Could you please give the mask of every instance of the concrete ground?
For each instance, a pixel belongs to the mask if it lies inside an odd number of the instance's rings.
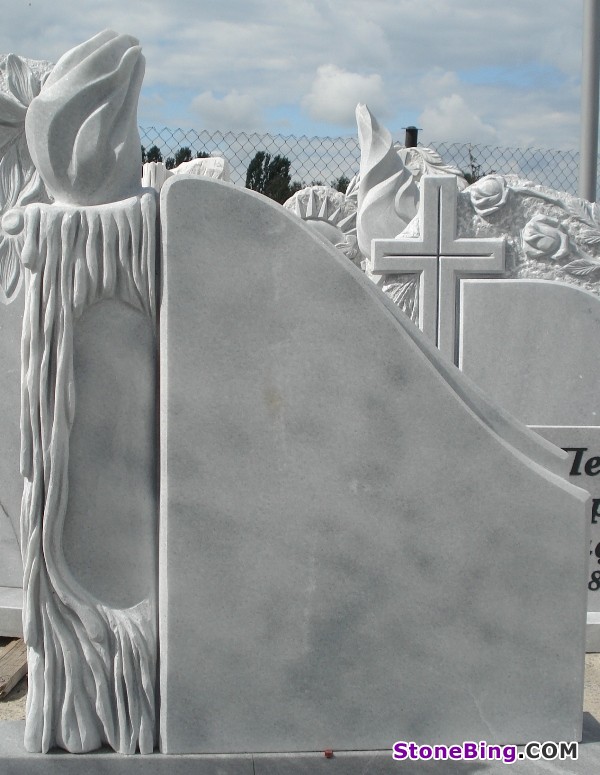
[[[584,700],[583,709],[591,714],[600,724],[600,653],[586,654],[584,694]]]

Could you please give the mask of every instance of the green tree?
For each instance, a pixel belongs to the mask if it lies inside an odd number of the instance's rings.
[[[248,165],[246,179],[246,187],[263,194],[282,204],[294,193],[301,188],[301,183],[291,181],[290,169],[291,163],[286,157],[279,155],[272,156],[264,151],[258,151]]]
[[[476,182],[480,179],[488,175],[495,174],[495,170],[484,171],[482,165],[478,163],[472,152],[470,146],[468,150],[469,160],[469,171],[462,171],[462,175],[467,181],[469,185],[470,185]]]
[[[163,158],[162,154],[159,148],[154,144],[147,152],[145,162],[162,162]]]
[[[178,166],[182,163],[192,160],[192,150],[188,147],[180,147],[175,153],[174,157],[168,157],[165,163],[167,169],[172,169]]]
[[[165,163],[166,169],[172,169],[185,162],[191,161],[194,157],[193,157],[191,148],[187,147],[180,147],[175,153],[175,155],[167,158]],[[203,151],[196,152],[195,158],[210,158],[210,153]]]
[[[331,187],[340,192],[345,193],[351,180],[346,176],[342,175],[336,179],[331,182]]]

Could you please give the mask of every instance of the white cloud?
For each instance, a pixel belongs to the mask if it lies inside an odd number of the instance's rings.
[[[354,125],[356,103],[361,102],[366,103],[373,112],[381,114],[387,111],[382,78],[379,74],[365,75],[344,70],[333,64],[327,64],[319,67],[309,93],[304,96],[301,102],[302,106],[314,120],[344,125]]]
[[[290,134],[352,131],[354,105],[364,100],[399,138],[408,123],[424,127],[423,138],[463,127],[462,141],[474,141],[469,133],[506,145],[526,144],[554,147],[577,147],[578,137],[582,0],[527,0],[419,0],[326,0],[230,0],[214,3],[191,0],[147,0],[123,4],[122,0],[55,0],[52,4],[39,2],[6,4],[0,27],[0,53],[14,52],[33,58],[52,60],[106,26],[138,36],[147,59],[145,94],[153,99],[142,102],[143,122],[187,126],[196,123],[198,112],[211,123],[232,129],[259,125],[262,116],[265,128],[276,131],[283,112],[289,119]],[[164,99],[164,106],[154,99],[157,94]],[[331,131],[322,125],[331,121]]]
[[[192,101],[192,108],[199,116],[203,128],[207,129],[232,130],[256,130],[262,127],[262,119],[260,107],[252,96],[234,90],[219,98],[215,97],[212,91],[205,91],[195,97]]]
[[[495,143],[498,139],[498,133],[494,127],[484,122],[481,118],[466,102],[464,98],[457,93],[453,93],[440,99],[437,103],[426,108],[421,114],[419,120],[428,137],[442,139],[449,142],[472,142],[486,144]]]

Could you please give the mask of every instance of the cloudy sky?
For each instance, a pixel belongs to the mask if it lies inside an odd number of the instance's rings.
[[[415,124],[421,129],[420,139],[525,147],[578,148],[579,140],[580,83],[583,0],[296,0],[5,0],[2,12],[0,52],[54,61],[66,50],[107,27],[139,37],[146,57],[146,73],[138,117],[141,125],[331,136],[355,134],[354,109],[358,101],[366,102],[375,114],[401,140],[404,126]]]

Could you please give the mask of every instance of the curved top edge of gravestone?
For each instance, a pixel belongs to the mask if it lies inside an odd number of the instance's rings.
[[[595,303],[600,303],[599,297],[594,293],[588,289],[563,280],[548,279],[541,277],[537,278],[531,277],[524,278],[516,277],[498,277],[492,278],[468,277],[461,281],[472,284],[481,284],[491,282],[498,283],[513,284],[518,282],[521,287],[528,285],[538,285],[542,284],[549,287],[556,287],[566,289],[576,294],[582,294],[593,299]]]
[[[302,231],[313,241],[320,245],[324,254],[344,268],[367,293],[394,318],[396,324],[414,343],[421,356],[428,361],[430,366],[449,386],[475,417],[505,444],[513,447],[514,451],[559,477],[567,486],[572,487],[566,482],[568,454],[541,437],[488,398],[484,393],[453,364],[441,355],[439,351],[392,301],[384,294],[348,259],[291,213],[272,200],[254,191],[239,187],[231,183],[192,175],[181,175],[168,178],[160,193],[163,248],[168,238],[168,224],[165,218],[168,198],[173,187],[194,187],[208,197],[219,187],[229,189],[232,199],[232,209],[222,214],[224,218],[232,217],[236,210],[235,200],[241,197],[249,197],[259,202],[261,206],[277,214],[278,218],[286,220],[293,224],[295,229]]]

